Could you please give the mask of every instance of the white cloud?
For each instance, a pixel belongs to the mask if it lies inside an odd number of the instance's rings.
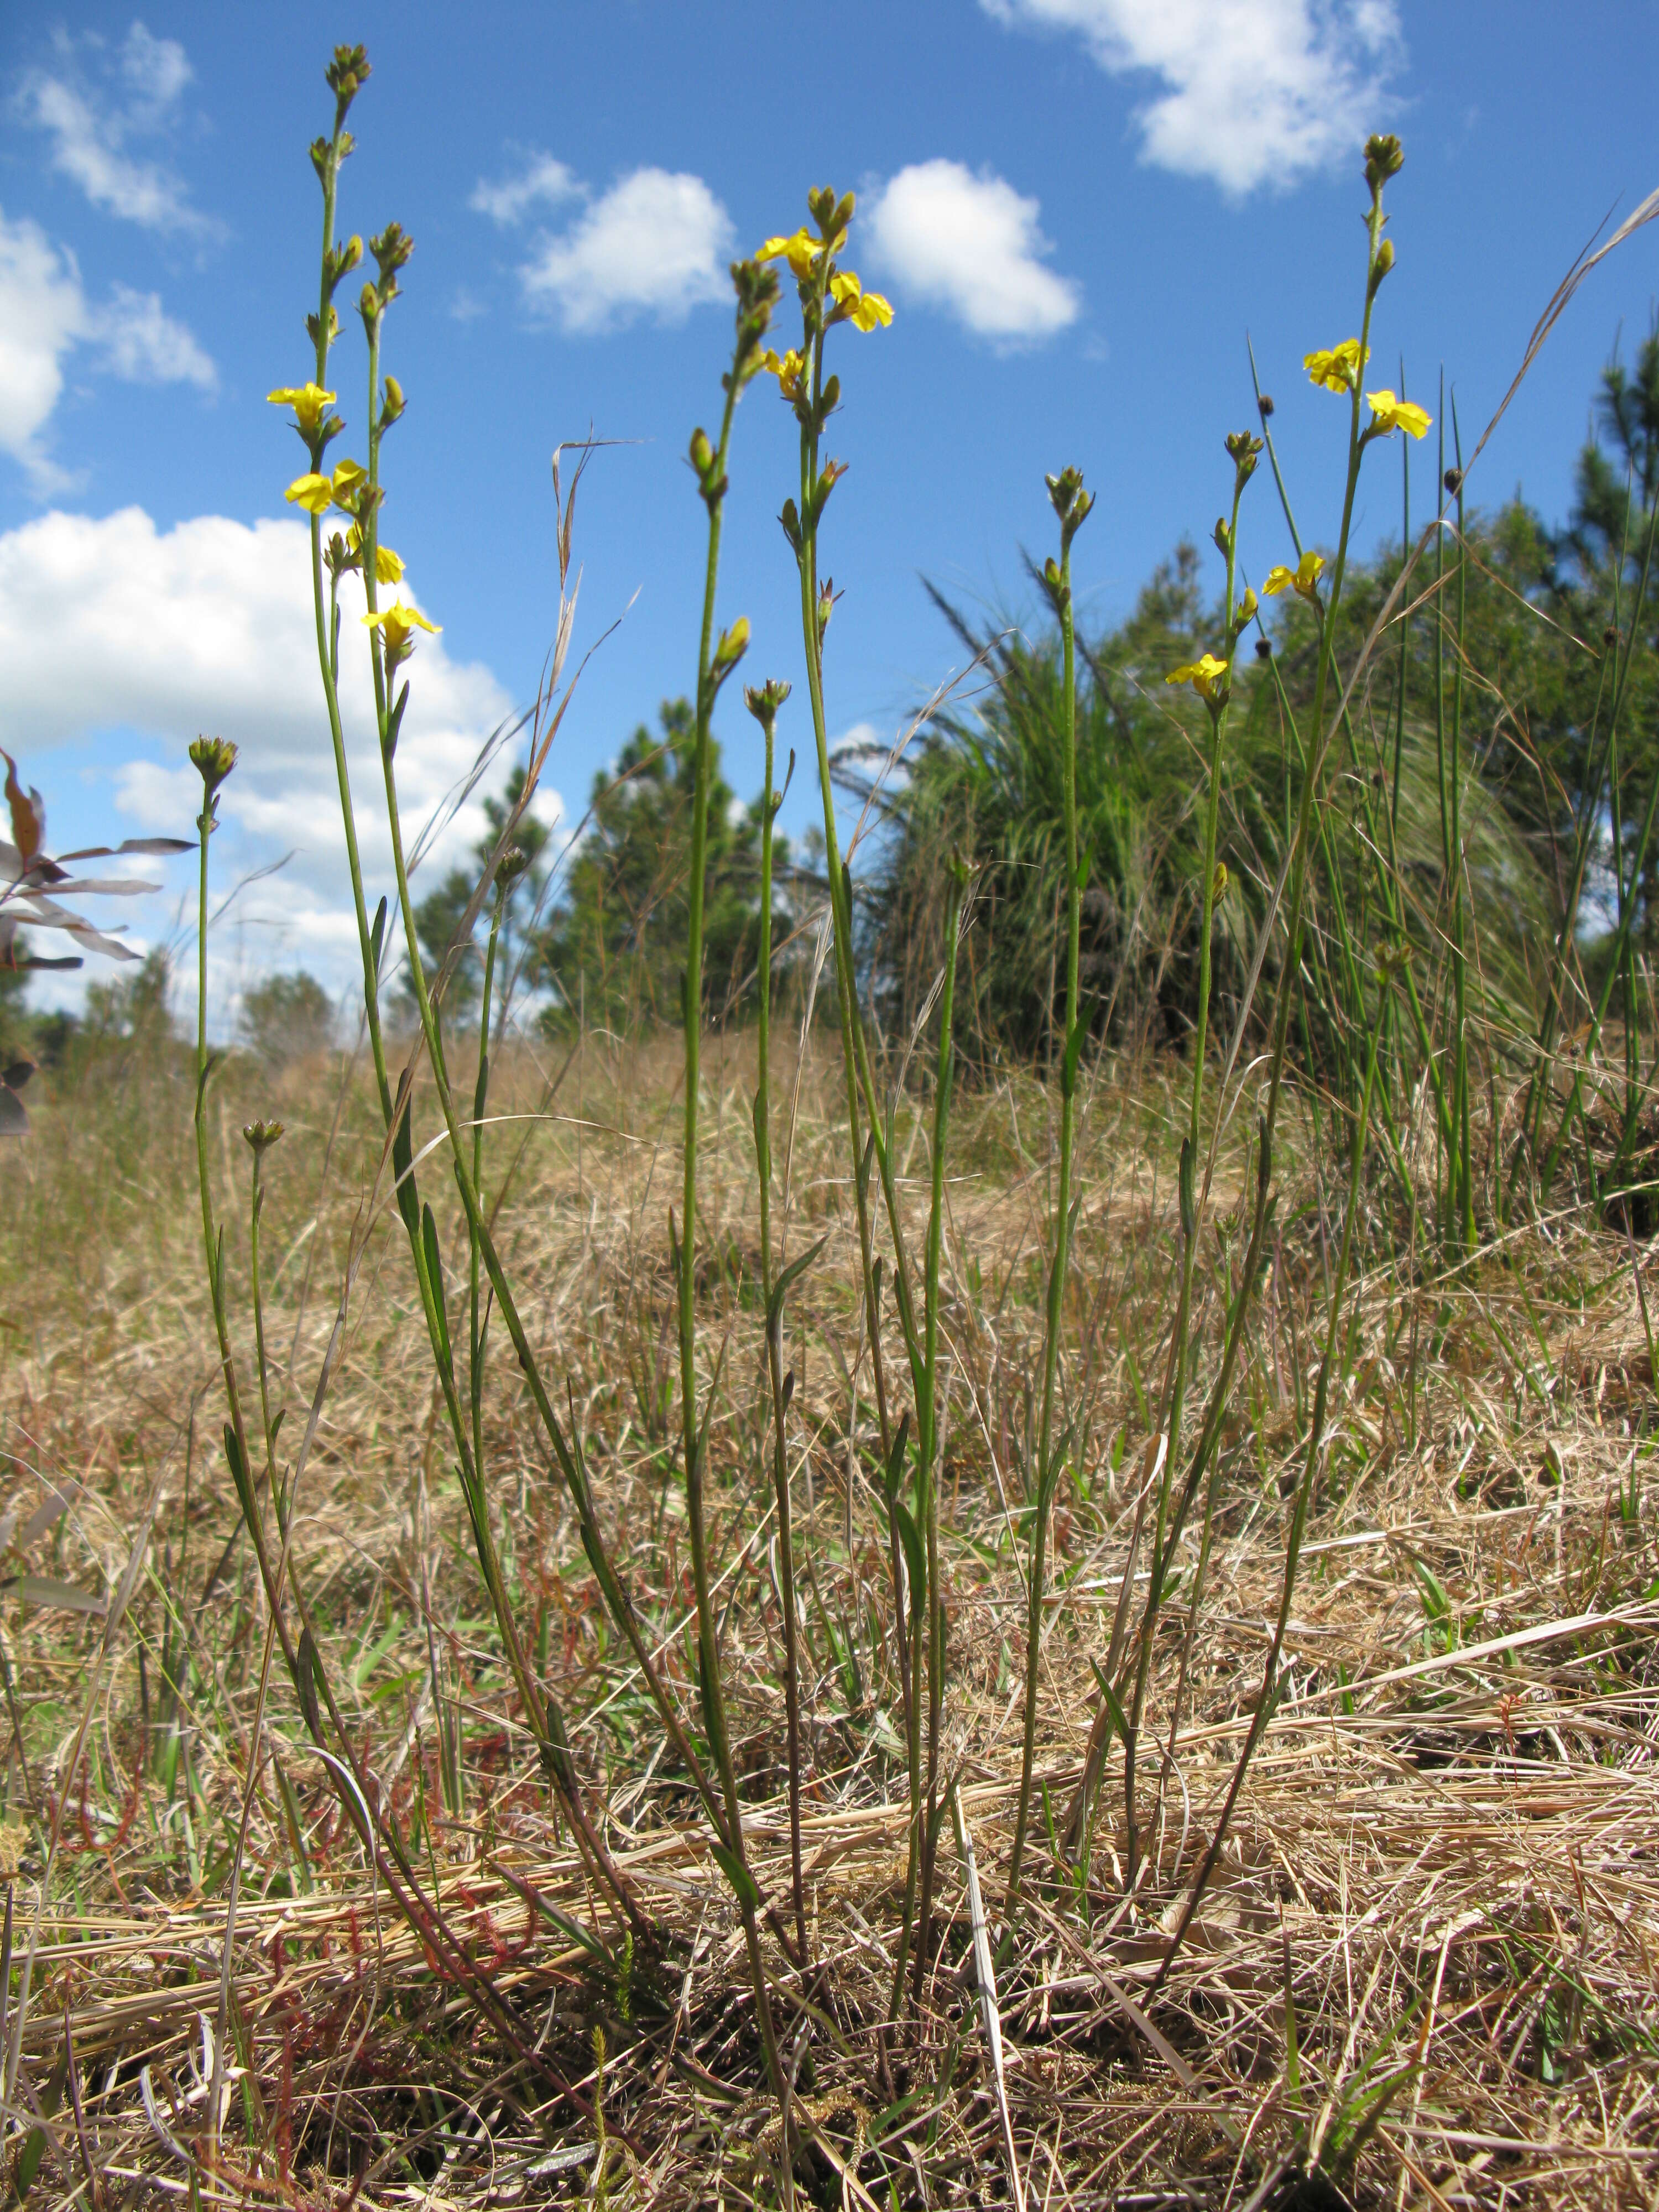
[[[902,294],[951,312],[969,331],[1003,349],[1038,342],[1069,325],[1079,313],[1079,288],[1044,264],[1050,248],[1039,227],[1040,205],[988,170],[975,175],[958,161],[937,159],[905,167],[881,189],[867,214],[876,259]]]
[[[1077,32],[1102,66],[1114,76],[1150,72],[1164,87],[1137,110],[1145,160],[1176,173],[1209,178],[1236,197],[1265,183],[1282,186],[1358,148],[1366,131],[1376,128],[1382,85],[1403,56],[1396,0],[1161,0],[1152,7],[1139,0],[981,0],[988,13],[1012,25]]]
[[[185,327],[166,314],[156,293],[140,294],[118,283],[113,286],[110,307],[94,319],[94,328],[112,372],[126,381],[154,383],[187,381],[205,391],[216,386],[216,368]]]
[[[542,204],[556,206],[583,194],[580,185],[566,165],[548,155],[531,155],[517,176],[494,184],[480,179],[468,203],[474,211],[484,214],[500,224],[509,225],[521,220],[531,209]]]
[[[38,226],[27,219],[9,223],[0,211],[0,446],[25,468],[38,489],[46,490],[61,479],[45,450],[41,436],[62,392],[64,357],[88,331],[87,306],[73,258],[59,256]]]
[[[79,186],[94,207],[149,228],[205,238],[220,234],[223,227],[190,205],[186,188],[173,171],[155,161],[137,157],[127,150],[129,139],[167,128],[192,71],[181,46],[154,35],[135,21],[107,75],[120,87],[122,96],[111,100],[84,85],[74,46],[64,38],[58,41],[58,70],[35,69],[25,73],[16,98],[23,118],[51,137],[52,167]]]
[[[647,167],[632,171],[597,198],[562,163],[542,155],[534,158],[519,179],[494,185],[481,183],[472,196],[471,206],[505,224],[522,220],[533,206],[580,198],[586,204],[563,232],[541,234],[520,271],[526,298],[537,310],[551,314],[568,333],[599,335],[649,314],[663,323],[679,323],[697,305],[725,296],[724,263],[732,251],[733,231],[727,212],[704,181],[696,175]]]
[[[356,944],[334,766],[317,671],[307,531],[289,517],[246,525],[218,515],[189,519],[164,532],[136,507],[99,519],[54,511],[0,537],[0,663],[8,672],[0,704],[0,744],[37,766],[43,749],[103,732],[129,732],[135,757],[114,772],[114,799],[131,833],[188,835],[201,799],[199,781],[183,758],[188,740],[204,731],[236,741],[241,757],[222,796],[226,836],[214,842],[216,896],[246,872],[295,850],[288,867],[248,890],[236,905],[256,965],[309,964],[335,988],[350,983]],[[509,715],[510,700],[488,666],[451,659],[441,638],[422,638],[410,668],[410,699],[396,757],[407,843],[466,775],[484,738]],[[349,605],[342,629],[342,702],[364,866],[373,902],[393,888],[365,633]],[[485,832],[481,798],[503,783],[511,759],[504,754],[439,841],[428,866],[446,867]],[[52,830],[58,845],[80,842],[60,801]],[[547,793],[543,818],[558,805]]]
[[[164,313],[159,297],[116,284],[106,306],[88,301],[73,254],[55,248],[37,224],[26,217],[9,222],[0,210],[0,448],[21,463],[37,493],[46,494],[66,481],[46,449],[44,434],[63,391],[65,359],[77,344],[92,343],[100,349],[101,366],[124,380],[147,382],[186,381],[210,390],[216,382],[215,367],[187,330]]]

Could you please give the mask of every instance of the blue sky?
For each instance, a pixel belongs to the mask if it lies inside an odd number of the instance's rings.
[[[401,763],[416,815],[438,804],[493,722],[532,694],[557,604],[549,456],[560,439],[607,437],[578,503],[579,649],[623,617],[586,672],[548,771],[573,820],[598,767],[694,676],[702,512],[682,457],[690,428],[715,416],[729,328],[725,260],[801,220],[805,187],[826,180],[861,196],[848,258],[895,302],[890,331],[838,337],[845,400],[828,445],[851,465],[827,518],[823,562],[844,592],[829,641],[831,728],[891,732],[960,657],[921,586],[1028,617],[1019,548],[1047,549],[1043,471],[1079,462],[1099,500],[1074,556],[1085,622],[1105,625],[1183,533],[1204,541],[1230,482],[1221,437],[1252,420],[1244,335],[1253,337],[1304,530],[1334,530],[1342,410],[1301,376],[1300,355],[1357,326],[1365,131],[1397,130],[1408,161],[1389,196],[1399,264],[1380,301],[1373,375],[1430,399],[1443,364],[1470,443],[1508,385],[1539,309],[1590,234],[1659,183],[1650,110],[1659,15],[1620,4],[1419,6],[1414,0],[845,0],[831,12],[618,0],[548,8],[406,6],[386,34],[333,9],[228,9],[164,4],[5,10],[0,49],[0,738],[46,796],[55,846],[190,827],[189,737],[216,730],[244,748],[213,859],[220,884],[292,850],[287,867],[243,892],[222,931],[212,987],[221,1027],[248,974],[299,963],[343,986],[352,945],[309,620],[304,540],[281,492],[302,460],[264,392],[308,373],[302,314],[315,301],[319,197],[305,148],[330,119],[321,68],[335,38],[367,36],[374,74],[355,108],[341,227],[367,234],[395,216],[417,240],[386,346],[410,409],[387,446],[385,536],[405,557],[410,592],[444,629],[418,655]],[[1485,456],[1471,490],[1488,505],[1521,487],[1548,518],[1565,514],[1595,380],[1619,329],[1639,335],[1659,285],[1658,225],[1591,276]],[[749,675],[799,674],[793,563],[775,519],[793,470],[793,421],[765,384],[744,398],[734,443],[720,614],[754,623]],[[1287,550],[1266,481],[1246,505],[1245,562],[1257,575]],[[363,410],[362,336],[350,313],[332,371],[356,452]],[[131,905],[135,943],[165,937],[189,895],[188,864],[170,864],[167,895]],[[720,725],[731,781],[746,796],[759,773],[751,726],[733,700]],[[1397,527],[1398,470],[1382,467],[1362,490],[1361,542]],[[361,712],[352,738],[367,800],[374,763]],[[41,989],[73,1003],[83,977]]]

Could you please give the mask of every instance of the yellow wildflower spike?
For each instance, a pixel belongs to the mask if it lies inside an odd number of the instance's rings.
[[[1363,360],[1358,340],[1349,338],[1333,349],[1316,350],[1304,356],[1304,368],[1315,386],[1340,394],[1349,394],[1356,388],[1361,369],[1370,357],[1370,348],[1364,349]]]
[[[308,436],[314,435],[326,409],[335,404],[336,393],[324,390],[311,381],[300,387],[283,387],[274,390],[267,395],[267,404],[292,406],[300,428]]]
[[[1385,389],[1365,396],[1367,404],[1372,410],[1373,419],[1370,428],[1380,434],[1386,434],[1399,428],[1419,441],[1425,435],[1432,419],[1424,409],[1415,404],[1399,399],[1392,391]]]
[[[1200,696],[1208,701],[1215,698],[1221,682],[1227,674],[1227,663],[1206,652],[1196,663],[1184,665],[1167,674],[1164,679],[1167,684],[1190,684]]]
[[[332,482],[328,476],[313,472],[301,476],[289,484],[284,495],[287,501],[301,507],[313,515],[319,516],[326,513],[332,503],[334,495]]]

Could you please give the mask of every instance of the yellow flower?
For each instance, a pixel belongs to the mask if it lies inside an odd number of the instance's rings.
[[[801,380],[806,368],[805,356],[799,351],[792,348],[781,358],[769,349],[761,357],[759,371],[776,375],[782,397],[792,404],[799,398],[802,387]]]
[[[299,428],[308,437],[314,436],[326,409],[335,404],[335,392],[324,390],[309,380],[304,386],[279,388],[268,393],[268,404],[293,406]]]
[[[375,553],[376,581],[384,585],[396,585],[402,580],[405,567],[400,557],[389,547],[377,544]],[[361,560],[362,547],[362,532],[355,522],[347,534],[348,549],[356,559]]]
[[[362,618],[366,627],[380,628],[388,669],[394,667],[413,650],[414,633],[416,629],[435,635],[441,629],[416,609],[396,603],[368,613]]]
[[[285,494],[286,501],[301,506],[312,514],[319,516],[326,513],[333,501],[333,486],[329,476],[313,472],[302,475],[289,484]]]
[[[1349,339],[1330,349],[1316,350],[1304,356],[1304,366],[1311,381],[1316,386],[1341,395],[1353,392],[1358,383],[1359,373],[1370,357],[1369,347],[1362,350],[1358,339]]]
[[[804,227],[790,236],[775,236],[764,241],[757,258],[763,261],[782,257],[787,259],[793,274],[800,281],[808,276],[823,247],[823,242],[814,240]]]
[[[1277,596],[1287,589],[1294,590],[1300,596],[1311,599],[1316,596],[1317,581],[1324,565],[1323,556],[1310,550],[1303,554],[1294,572],[1281,563],[1271,568],[1262,586],[1264,596]]]
[[[836,303],[837,312],[832,319],[850,320],[857,330],[866,333],[877,327],[890,325],[894,314],[890,303],[882,295],[865,291],[855,271],[839,272],[831,277],[828,289]]]
[[[1373,415],[1371,430],[1385,434],[1398,428],[1417,439],[1423,439],[1431,425],[1431,418],[1421,406],[1397,398],[1392,391],[1387,389],[1364,395]]]
[[[337,505],[348,512],[355,512],[358,491],[368,480],[367,471],[349,459],[337,465],[331,476],[312,471],[295,479],[288,488],[285,495],[287,501],[301,506],[314,515],[322,516],[331,505]]]
[[[1190,684],[1199,696],[1207,701],[1214,700],[1227,673],[1227,663],[1206,652],[1196,663],[1183,665],[1169,673],[1164,679],[1167,684]]]
[[[1254,590],[1248,587],[1236,611],[1236,622],[1241,627],[1249,623],[1256,614],[1258,603]]]

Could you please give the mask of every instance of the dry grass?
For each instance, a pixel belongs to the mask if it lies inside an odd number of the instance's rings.
[[[161,1066],[118,1064],[8,1152],[1,1264],[9,1572],[55,1576],[103,1595],[118,1581],[156,1498],[141,1579],[106,1655],[99,1619],[6,1601],[5,1637],[21,1732],[8,1762],[15,1962],[39,1922],[20,2097],[52,2114],[36,2201],[127,2203],[196,2191],[228,2201],[617,2204],[776,2202],[781,2130],[758,2062],[739,1928],[692,1803],[605,1616],[514,1373],[496,1352],[488,1430],[491,1489],[521,1617],[574,1720],[578,1755],[610,1842],[663,1934],[655,1956],[627,1948],[550,1813],[476,1580],[401,1241],[383,1221],[360,1277],[295,1542],[352,1729],[453,1931],[511,1998],[524,2048],[481,2029],[369,1875],[287,1689],[276,1692],[253,1802],[232,1976],[234,2063],[221,2180],[204,2185],[179,2154],[201,2140],[262,1632],[220,1421],[188,1152],[188,1078]],[[1115,1752],[1090,1881],[1070,1879],[1042,1819],[1022,1944],[998,1967],[1016,2154],[1030,2203],[1048,2207],[1341,2203],[1299,2181],[1311,2145],[1354,2203],[1586,2206],[1659,2202],[1659,1798],[1652,1632],[1659,1622],[1650,1430],[1655,1409],[1630,1249],[1573,1219],[1531,1230],[1451,1279],[1413,1282],[1393,1257],[1400,1230],[1379,1183],[1349,1379],[1340,1399],[1288,1645],[1290,1682],[1253,1771],[1225,1855],[1169,1981],[1148,1996],[1260,1685],[1321,1307],[1331,1177],[1307,1147],[1285,1169],[1282,1230],[1224,1448],[1215,1559],[1142,1881],[1122,1895],[1121,1758]],[[830,1068],[802,1069],[791,1165],[791,1248],[830,1239],[793,1304],[797,1508],[811,1565],[805,1595],[811,1919],[820,1971],[805,1990],[778,1959],[781,2024],[826,2204],[979,2204],[1010,2193],[969,1954],[962,1869],[949,1849],[921,2015],[883,2041],[902,1875],[906,1792],[878,1527],[861,1456],[874,1437],[867,1362],[848,1412],[858,1331],[850,1194]],[[674,1436],[667,1220],[676,1062],[592,1041],[573,1063],[514,1066],[490,1180],[523,1144],[508,1199],[507,1257],[549,1372],[568,1382],[620,1562],[687,1697],[690,1607]],[[1018,1778],[1026,1400],[1040,1344],[1048,1109],[1027,1080],[959,1101],[951,1170],[943,1535],[953,1691],[945,1731],[994,1911]],[[1058,1515],[1039,1757],[1055,1824],[1079,1771],[1117,1595],[1145,1431],[1141,1394],[1155,1390],[1176,1216],[1164,1079],[1157,1069],[1097,1071],[1086,1118],[1066,1389],[1085,1446]],[[734,1739],[753,1800],[753,1856],[770,1895],[787,1888],[776,1602],[766,1547],[765,1391],[752,1249],[751,1067],[738,1045],[712,1058],[702,1344],[719,1365],[712,1497]],[[288,1365],[289,1435],[303,1422],[349,1239],[373,1177],[372,1104],[324,1067],[291,1072],[279,1101],[242,1068],[214,1110],[233,1272],[246,1264],[246,1158],[238,1123],[275,1103],[289,1133],[267,1165],[268,1339]],[[1161,1628],[1148,1741],[1165,1742],[1186,1616],[1177,1601]],[[1237,1168],[1223,1150],[1206,1252],[1213,1309]],[[560,2084],[592,2103],[601,2026],[605,2148]],[[444,1725],[459,1716],[462,1796],[446,1807]],[[59,1809],[63,1839],[43,1899],[45,1844]],[[48,1526],[29,1519],[54,1487],[67,1510]]]

